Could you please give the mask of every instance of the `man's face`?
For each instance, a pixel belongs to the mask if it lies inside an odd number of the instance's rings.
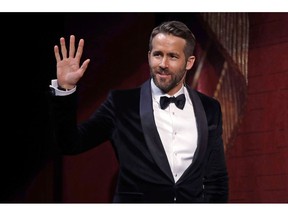
[[[162,91],[171,95],[175,94],[182,86],[183,81],[184,82],[187,71],[192,68],[195,58],[194,56],[190,56],[186,61],[184,50],[186,42],[182,38],[171,35],[161,33],[156,35],[152,41],[152,50],[149,51],[148,56],[149,65],[150,69],[150,73],[153,79],[156,86],[162,90]]]

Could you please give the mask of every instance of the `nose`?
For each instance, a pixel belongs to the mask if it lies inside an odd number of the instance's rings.
[[[167,68],[167,58],[163,57],[160,62],[159,65],[159,67],[164,69]]]

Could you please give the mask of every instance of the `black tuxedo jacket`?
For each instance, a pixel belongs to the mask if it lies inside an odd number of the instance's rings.
[[[63,154],[77,154],[97,146],[105,141],[110,140],[115,150],[119,163],[119,174],[113,202],[161,203],[180,202],[180,203],[227,202],[228,198],[228,177],[222,140],[222,121],[220,105],[216,100],[187,87],[194,107],[198,131],[198,144],[193,161],[177,182],[175,184],[169,164],[154,121],[150,80],[148,80],[138,88],[127,90],[112,90],[105,101],[88,120],[77,126],[76,109],[77,104],[76,93],[68,96],[53,96],[51,101],[54,117],[54,126],[57,142],[61,147]]]

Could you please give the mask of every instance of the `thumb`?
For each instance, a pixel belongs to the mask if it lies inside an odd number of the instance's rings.
[[[79,69],[81,74],[83,75],[87,68],[89,64],[90,60],[91,59],[86,59],[82,64],[80,68]]]

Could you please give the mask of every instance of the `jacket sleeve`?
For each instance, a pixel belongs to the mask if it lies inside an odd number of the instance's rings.
[[[225,154],[223,142],[222,137],[222,117],[221,108],[219,102],[215,100],[213,104],[213,108],[208,118],[208,149],[206,161],[207,162],[203,181],[204,195],[207,202],[220,203],[228,202],[228,176],[225,158]]]
[[[73,94],[65,96],[51,96],[50,105],[50,114],[52,121],[52,125],[55,142],[58,147],[61,154],[70,155],[78,154],[88,150],[97,146],[104,142],[109,140],[113,130],[115,117],[112,100],[111,93],[109,96],[91,116],[86,120],[80,123],[77,118],[77,92],[73,93]]]

